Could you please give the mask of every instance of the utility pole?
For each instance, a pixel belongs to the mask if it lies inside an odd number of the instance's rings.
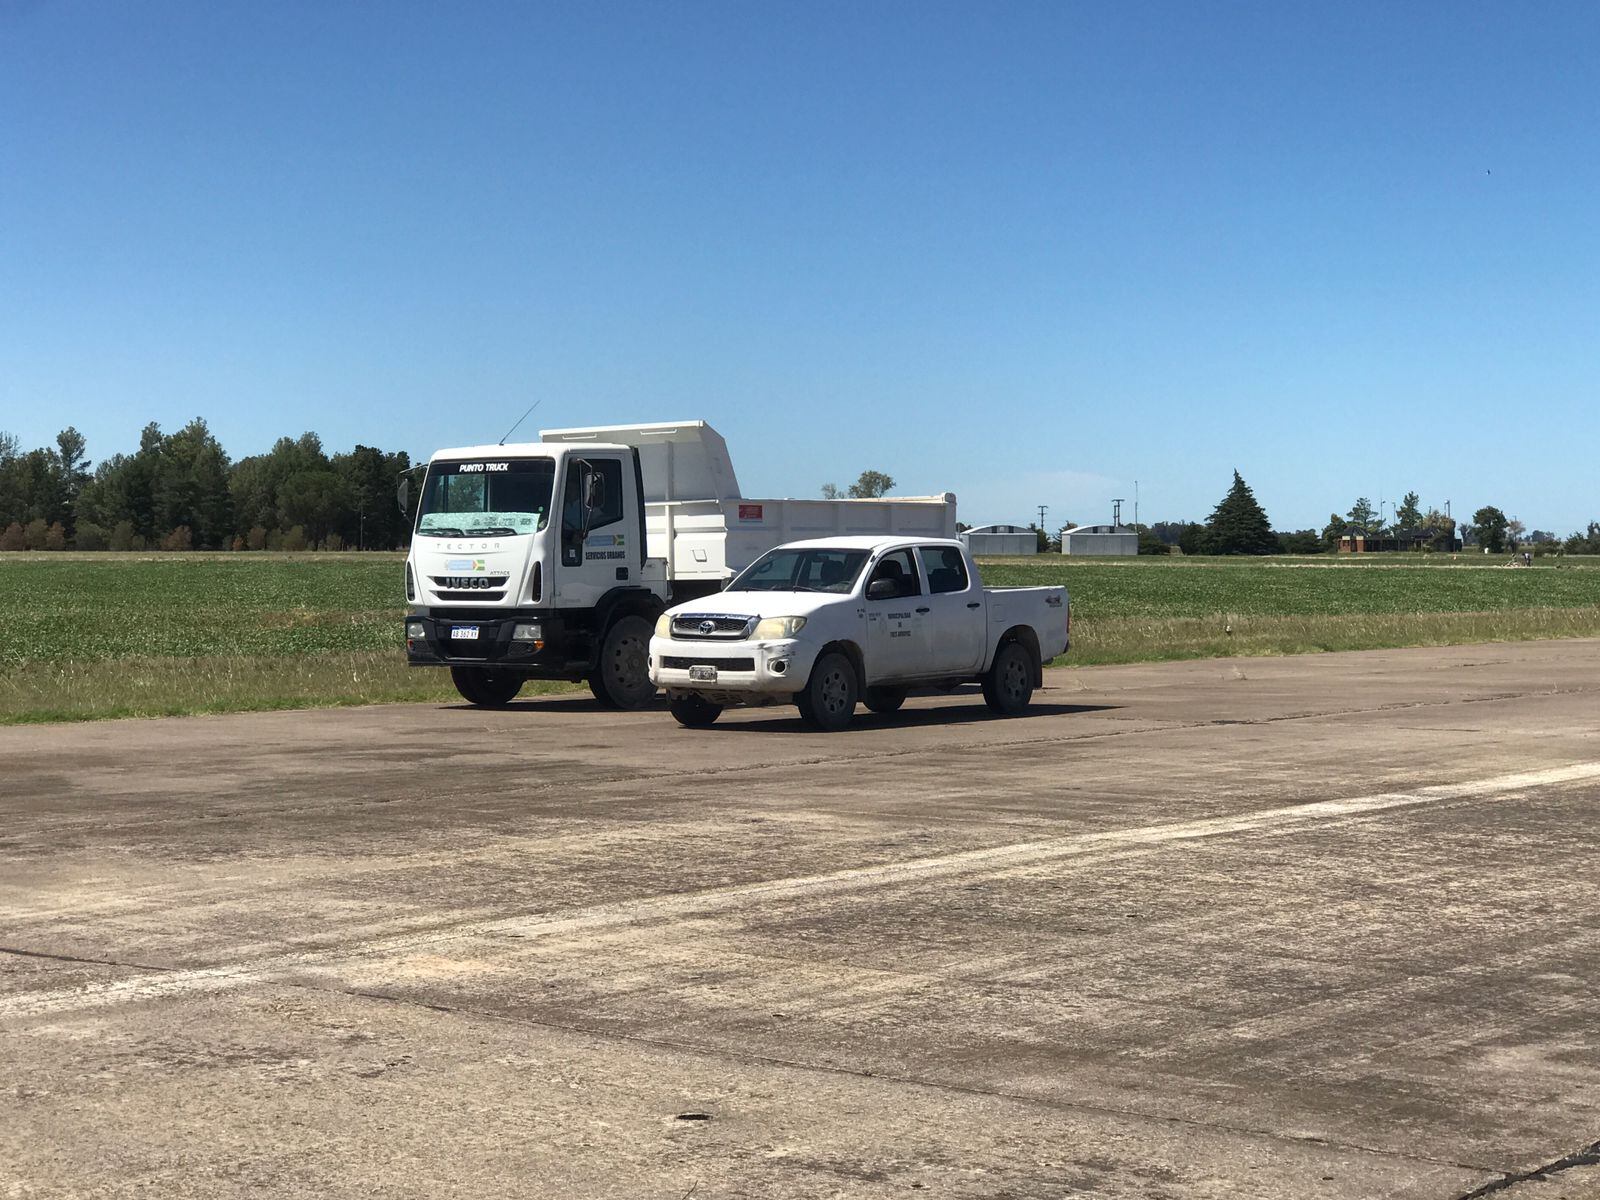
[[[1048,509],[1047,505],[1042,504],[1038,506],[1039,520],[1038,528],[1045,531],[1045,520]]]
[[[1113,528],[1115,529],[1121,526],[1121,508],[1126,498],[1114,498],[1112,502],[1114,507],[1113,520]]]

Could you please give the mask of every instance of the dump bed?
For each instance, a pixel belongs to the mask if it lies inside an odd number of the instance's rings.
[[[623,445],[638,448],[646,504],[647,556],[665,561],[668,579],[723,581],[777,544],[799,539],[852,534],[891,536],[954,538],[957,502],[954,495],[847,500],[752,498],[742,496],[725,440],[704,420],[635,425],[591,427],[541,431],[543,442]]]

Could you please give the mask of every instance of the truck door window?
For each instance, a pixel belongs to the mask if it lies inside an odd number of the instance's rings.
[[[928,581],[930,594],[941,594],[967,591],[968,577],[963,557],[960,551],[953,547],[924,546],[917,549]]]
[[[604,479],[603,503],[595,512],[589,526],[591,532],[623,519],[622,462],[617,459],[589,459],[589,465]],[[582,527],[584,514],[583,471],[573,461],[568,467],[563,496],[563,533],[569,535],[574,534]]]
[[[896,583],[895,599],[920,595],[921,591],[916,569],[909,549],[889,552],[882,557],[874,568],[868,583],[869,589],[874,582],[887,579]]]

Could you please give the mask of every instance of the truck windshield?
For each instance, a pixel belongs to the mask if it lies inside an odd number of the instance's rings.
[[[725,591],[812,591],[847,594],[851,591],[868,557],[868,551],[825,548],[778,548],[763,555],[731,581]]]
[[[422,490],[416,531],[421,537],[503,536],[531,533],[546,526],[551,503],[555,465],[551,458],[439,461],[430,463]]]

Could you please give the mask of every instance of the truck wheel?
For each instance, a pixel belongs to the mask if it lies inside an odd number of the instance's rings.
[[[891,714],[899,710],[907,696],[907,690],[902,688],[886,687],[868,687],[863,691],[862,700],[866,707],[872,712],[880,714]]]
[[[602,645],[598,667],[588,681],[595,698],[608,707],[631,711],[643,710],[653,702],[656,690],[648,675],[648,646],[652,627],[643,617],[628,614],[615,621],[607,631]]]
[[[842,654],[829,652],[818,659],[813,668],[806,686],[797,696],[801,716],[807,723],[823,731],[834,732],[846,728],[852,719],[857,700],[859,687],[854,668],[849,659]]]
[[[507,705],[517,696],[524,682],[521,676],[471,667],[452,666],[450,670],[453,683],[460,695],[470,703],[480,707],[499,708]]]
[[[990,669],[982,678],[982,692],[987,705],[995,713],[1006,716],[1018,715],[1028,707],[1033,690],[1036,666],[1031,653],[1021,642],[1006,642],[999,648]]]
[[[689,728],[708,728],[715,722],[723,710],[723,706],[711,702],[696,694],[688,693],[669,696],[669,708],[674,718],[682,725]]]

